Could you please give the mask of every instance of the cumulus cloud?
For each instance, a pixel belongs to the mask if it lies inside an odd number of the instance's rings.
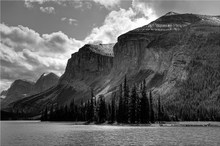
[[[93,2],[101,5],[109,9],[110,8],[111,8],[119,4],[121,0],[85,0],[87,1],[83,0],[24,0],[25,2],[25,6],[29,8],[32,8],[34,3],[40,4],[41,5],[47,2],[53,2],[57,4],[65,6],[69,5],[74,7],[75,8],[81,8],[85,5],[87,8],[91,8],[91,2]]]
[[[53,72],[60,75],[64,72],[66,65],[67,61],[70,57],[72,53],[76,52],[82,45],[82,42],[74,39],[70,38],[60,31],[49,34],[45,34],[41,35],[33,30],[23,26],[11,27],[4,24],[0,24],[0,28],[1,40],[0,47],[1,69],[1,80],[8,80],[5,83],[11,82],[17,79],[22,79],[35,80],[44,72]]]
[[[148,17],[149,16],[153,14],[154,12],[152,8],[153,7],[153,3],[149,1],[150,2],[147,2],[143,0],[132,0],[132,7],[138,12],[143,14]]]
[[[41,5],[46,2],[53,1],[54,3],[55,1],[56,3],[56,1],[57,0],[24,0],[24,3],[27,8],[33,8],[34,7],[34,3],[37,3]],[[58,1],[60,0],[57,1],[57,2],[60,2]]]
[[[93,1],[102,5],[106,7],[107,8],[111,8],[117,5],[119,5],[121,0],[93,0]]]
[[[55,11],[54,7],[40,7],[40,10],[44,13],[49,13],[47,14],[55,13]]]
[[[77,22],[77,20],[75,19],[69,18],[68,21],[69,19],[69,24],[74,24],[72,23],[77,24],[73,22]]]
[[[90,43],[98,42],[107,43],[113,43],[117,41],[117,37],[122,34],[128,31],[147,24],[157,18],[156,15],[152,9],[145,4],[147,3],[140,2],[136,0],[133,0],[132,6],[128,10],[120,8],[118,11],[111,11],[107,16],[102,26],[93,28],[93,29],[90,34],[86,37],[85,42]]]
[[[63,17],[62,16],[61,21],[64,21],[68,19],[65,17]]]
[[[76,25],[79,25],[77,24],[78,20],[71,18],[62,17],[61,20],[61,21],[68,22],[68,24],[72,25],[73,23],[76,27]]]

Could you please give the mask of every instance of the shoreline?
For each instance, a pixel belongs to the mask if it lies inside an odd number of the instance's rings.
[[[102,123],[96,123],[92,122],[90,123],[83,121],[74,121],[76,122],[70,121],[49,121],[31,120],[0,120],[6,122],[6,121],[15,122],[29,122],[33,121],[32,122],[36,121],[37,122],[60,123],[66,123],[74,125],[88,125],[105,126],[120,126],[143,127],[220,127],[220,122],[216,121],[181,121],[177,122],[173,121],[169,122],[164,122],[164,121],[160,123],[156,122],[157,123],[141,124],[137,124],[115,123],[106,123],[108,122]]]
[[[220,127],[220,122],[212,121],[189,121],[173,122],[164,122],[160,123],[146,124],[132,124],[116,123],[97,123],[91,122],[93,123],[81,122],[83,121],[79,122],[73,122],[63,121],[59,121],[61,122],[65,122],[72,123],[74,125],[89,125],[106,126],[127,126],[136,127],[134,126],[141,127]],[[58,122],[56,121],[47,121],[50,122]]]
[[[165,122],[161,123],[145,124],[117,124],[119,123],[111,124],[106,123],[100,124],[93,124],[96,125],[104,125],[121,126],[130,126],[147,127],[220,127],[220,122],[208,121],[203,122],[197,121],[199,122],[189,121],[185,121],[181,122]]]

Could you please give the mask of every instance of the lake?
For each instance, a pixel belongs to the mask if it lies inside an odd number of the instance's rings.
[[[148,127],[128,126],[84,125],[73,125],[72,123],[64,122],[50,122],[28,121],[1,121],[1,146],[56,146],[70,146],[68,145],[75,146],[93,146],[105,145],[109,146],[120,145],[143,145],[172,146],[198,145],[199,146],[220,146],[220,127]]]

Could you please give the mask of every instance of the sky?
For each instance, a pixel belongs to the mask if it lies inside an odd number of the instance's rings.
[[[10,0],[1,0],[1,13],[0,32],[1,36],[0,45],[0,73],[1,77],[0,86],[0,92],[5,89],[9,88],[12,82],[17,79],[23,79],[32,81],[36,81],[43,73],[53,72],[60,76],[64,73],[67,62],[71,55],[86,43],[115,43],[118,36],[128,31],[147,24],[168,12],[173,11],[179,13],[191,13],[211,15],[220,15],[220,1],[188,1],[150,0],[67,0],[18,0],[14,1]]]

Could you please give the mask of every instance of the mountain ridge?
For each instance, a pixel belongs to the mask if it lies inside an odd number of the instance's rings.
[[[59,77],[53,73],[47,73],[49,74],[43,73],[37,80],[36,82],[30,81],[23,79],[18,79],[13,82],[9,88],[10,89],[5,90],[5,97],[1,102],[1,108],[4,108],[11,103],[16,102],[14,101],[20,100],[31,95],[33,95],[41,92],[46,90],[51,87],[57,84],[58,80]]]
[[[195,112],[198,107],[205,103],[219,112],[217,106],[219,102],[220,76],[219,69],[220,71],[220,26],[219,17],[215,16],[204,16],[193,14],[177,14],[173,15],[165,15],[147,25],[130,31],[118,37],[117,43],[112,47],[113,51],[113,55],[106,55],[105,51],[100,51],[101,45],[85,45],[69,59],[65,72],[61,77],[57,86],[44,92],[38,96],[15,103],[13,109],[28,109],[32,111],[36,114],[40,112],[46,106],[53,104],[68,105],[74,99],[76,103],[85,102],[90,98],[91,89],[96,96],[103,94],[107,100],[111,98],[112,93],[119,91],[119,86],[123,81],[126,75],[129,85],[139,84],[145,79],[147,86],[147,90],[152,90],[154,97],[154,102],[159,95],[162,101],[166,106],[166,110],[173,116],[180,113],[182,108],[187,108],[191,112]],[[31,105],[30,102],[32,99],[36,102]],[[47,99],[44,104],[42,99]],[[201,80],[197,81],[199,76]],[[171,110],[175,109],[176,113]],[[195,102],[189,102],[195,100]],[[192,91],[189,87],[193,89]],[[190,106],[190,108],[185,106]]]

